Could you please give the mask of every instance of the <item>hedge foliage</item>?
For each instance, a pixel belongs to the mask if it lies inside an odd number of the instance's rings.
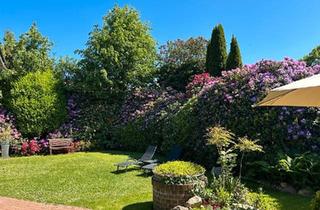
[[[119,119],[117,121],[112,133],[113,141],[123,148],[140,150],[144,150],[148,144],[155,144],[160,146],[163,141],[163,127],[169,117],[179,109],[185,99],[183,94],[177,92],[172,89],[163,90],[159,89],[150,89],[136,89],[126,100],[121,110]]]
[[[32,137],[35,136],[40,136],[60,126],[61,123],[65,120],[66,114],[66,104],[65,97],[61,89],[60,82],[54,75],[52,70],[42,71],[31,72],[22,77],[14,83],[11,92],[11,96],[9,103],[10,108],[16,117],[17,127],[24,135]]]
[[[134,97],[127,101],[121,114],[128,117],[122,118],[122,122],[128,119],[125,123],[118,124],[115,140],[132,149],[139,147],[141,149],[151,143],[157,143],[163,151],[167,151],[172,144],[179,144],[184,148],[185,156],[194,161],[210,166],[215,162],[213,148],[207,146],[205,137],[208,127],[218,124],[227,128],[238,136],[247,136],[252,139],[258,139],[267,151],[267,155],[275,151],[289,152],[310,150],[319,151],[317,116],[317,108],[266,108],[252,107],[255,103],[263,98],[268,90],[320,72],[320,66],[307,67],[305,63],[287,58],[280,62],[264,60],[252,65],[247,65],[240,69],[223,72],[221,77],[211,77],[206,73],[195,76],[193,81],[187,87],[187,94],[179,97],[185,98],[178,103],[177,99],[170,93],[163,97],[142,91],[134,93]]]

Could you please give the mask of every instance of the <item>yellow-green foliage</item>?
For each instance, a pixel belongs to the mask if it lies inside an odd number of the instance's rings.
[[[320,191],[317,191],[315,197],[312,199],[311,204],[311,209],[314,210],[319,210],[320,208]]]
[[[189,162],[183,161],[172,161],[160,165],[155,168],[154,173],[159,174],[157,175],[172,176],[193,176],[197,175],[202,174],[205,172],[205,169],[201,166],[200,165]]]
[[[260,192],[260,193],[251,192],[247,194],[247,198],[246,198],[250,205],[251,205],[261,210],[276,210],[280,209],[280,206],[276,199],[266,194]]]
[[[31,72],[20,78],[14,83],[11,92],[11,97],[9,101],[10,108],[16,117],[18,129],[26,136],[39,136],[56,128],[63,122],[66,116],[66,101],[61,89],[61,83],[55,76],[52,70],[48,70],[46,71],[41,71]]]

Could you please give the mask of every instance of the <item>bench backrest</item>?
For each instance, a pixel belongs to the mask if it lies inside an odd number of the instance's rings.
[[[72,143],[73,139],[69,138],[59,138],[55,139],[49,139],[49,145],[51,148],[54,147],[70,147],[71,143]]]

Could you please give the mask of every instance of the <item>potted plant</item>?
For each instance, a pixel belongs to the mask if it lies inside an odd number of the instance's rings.
[[[204,176],[205,170],[202,166],[190,162],[180,161],[172,161],[160,165],[156,167],[153,171],[154,174],[152,178],[153,192],[153,210],[168,210],[178,205],[183,205],[189,199],[194,195],[193,191],[198,184],[205,186],[206,181],[206,177]]]
[[[9,158],[9,150],[10,144],[14,139],[12,135],[12,132],[11,125],[7,123],[4,123],[0,125],[0,138],[1,150],[2,158]]]

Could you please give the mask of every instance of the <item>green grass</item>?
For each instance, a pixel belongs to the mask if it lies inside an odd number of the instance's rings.
[[[115,169],[114,163],[127,159],[128,155],[119,155],[115,153],[74,153],[76,154],[45,156],[37,156],[17,158],[13,158],[6,160],[0,160],[0,195],[41,202],[80,206],[95,209],[150,209],[151,207],[152,194],[151,181],[150,177],[141,176],[141,171],[137,170],[132,170],[125,173],[113,173]]]
[[[85,207],[94,209],[131,210],[148,210],[152,208],[152,193],[151,178],[143,175],[140,170],[129,170],[125,173],[114,173],[115,169],[113,164],[124,160],[130,156],[137,157],[137,153],[124,153],[110,152],[108,153],[77,153],[65,155],[23,157],[0,160],[0,196],[4,196],[35,201],[48,203],[52,203]],[[308,210],[310,198],[306,198],[299,196],[295,196],[270,190],[266,190],[267,193],[278,200],[283,210]]]
[[[264,193],[269,195],[269,197],[276,199],[279,204],[281,210],[309,210],[310,208],[310,202],[312,198],[308,197],[304,197],[299,195],[296,195],[278,191],[271,188],[265,185],[261,185],[250,181],[246,181],[246,186],[250,188],[252,190],[258,192],[258,188],[262,187]]]
[[[310,210],[310,204],[311,198],[299,196],[300,195],[293,195],[286,193],[281,192],[272,190],[267,190],[266,193],[273,197],[277,199],[280,205],[281,209],[286,210]]]

